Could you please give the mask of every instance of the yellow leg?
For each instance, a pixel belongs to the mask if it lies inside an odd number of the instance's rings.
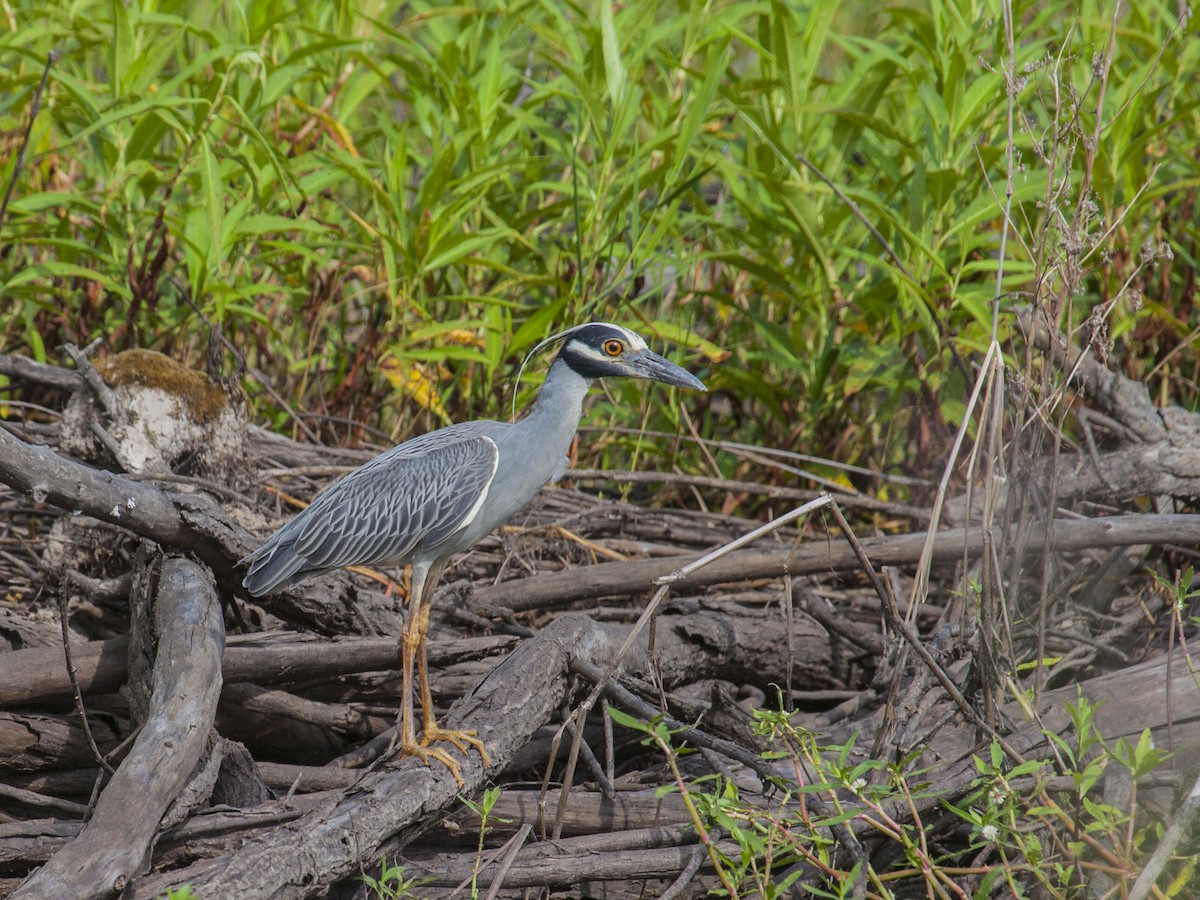
[[[418,620],[419,636],[419,644],[417,650],[417,671],[422,707],[424,727],[421,744],[427,746],[435,741],[446,741],[454,745],[465,757],[468,753],[468,745],[474,746],[478,750],[485,765],[490,766],[490,760],[483,742],[474,730],[461,730],[443,729],[438,726],[434,714],[434,704],[429,686],[427,664],[427,634],[432,596],[423,603]]]
[[[410,596],[410,609],[402,635],[402,694],[400,714],[400,735],[399,750],[401,755],[416,757],[428,765],[431,758],[439,761],[449,769],[459,787],[464,785],[458,764],[448,752],[440,748],[430,748],[424,740],[418,742],[415,736],[412,681],[413,665],[419,654],[419,679],[422,686],[422,702],[428,693],[426,681],[425,638],[424,631],[428,623],[428,614],[422,615],[423,608],[422,597],[427,585],[431,591],[437,579],[428,579],[429,569],[424,566],[413,566],[412,589]],[[434,575],[440,575],[440,567]]]

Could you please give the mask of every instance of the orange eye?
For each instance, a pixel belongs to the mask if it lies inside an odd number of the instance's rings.
[[[604,343],[603,348],[606,354],[611,357],[619,356],[624,351],[624,345],[620,340],[614,339],[610,339]]]

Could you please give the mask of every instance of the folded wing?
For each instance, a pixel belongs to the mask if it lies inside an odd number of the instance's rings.
[[[498,445],[488,436],[477,435],[450,442],[409,441],[372,460],[323,492],[311,505],[275,533],[260,548],[241,561],[250,565],[242,584],[256,597],[294,584],[317,572],[353,565],[402,565],[417,555],[437,547],[473,521],[485,503],[498,464]]]

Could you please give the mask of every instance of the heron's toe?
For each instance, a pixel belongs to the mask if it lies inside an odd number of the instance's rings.
[[[454,778],[458,787],[461,788],[465,786],[465,782],[462,777],[459,763],[444,748],[430,747],[423,742],[402,742],[399,749],[400,755],[414,757],[419,759],[428,766],[431,760],[436,760],[445,766]]]
[[[431,728],[426,727],[421,740],[421,744],[426,747],[436,741],[446,741],[455,746],[464,756],[468,754],[468,745],[476,748],[486,766],[491,765],[484,743],[477,735],[476,730],[464,730],[444,729],[435,726]]]

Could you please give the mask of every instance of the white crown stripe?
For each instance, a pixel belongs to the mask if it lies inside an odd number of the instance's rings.
[[[570,341],[567,345],[572,353],[592,359],[601,362],[612,362],[610,357],[589,345],[578,341]]]

